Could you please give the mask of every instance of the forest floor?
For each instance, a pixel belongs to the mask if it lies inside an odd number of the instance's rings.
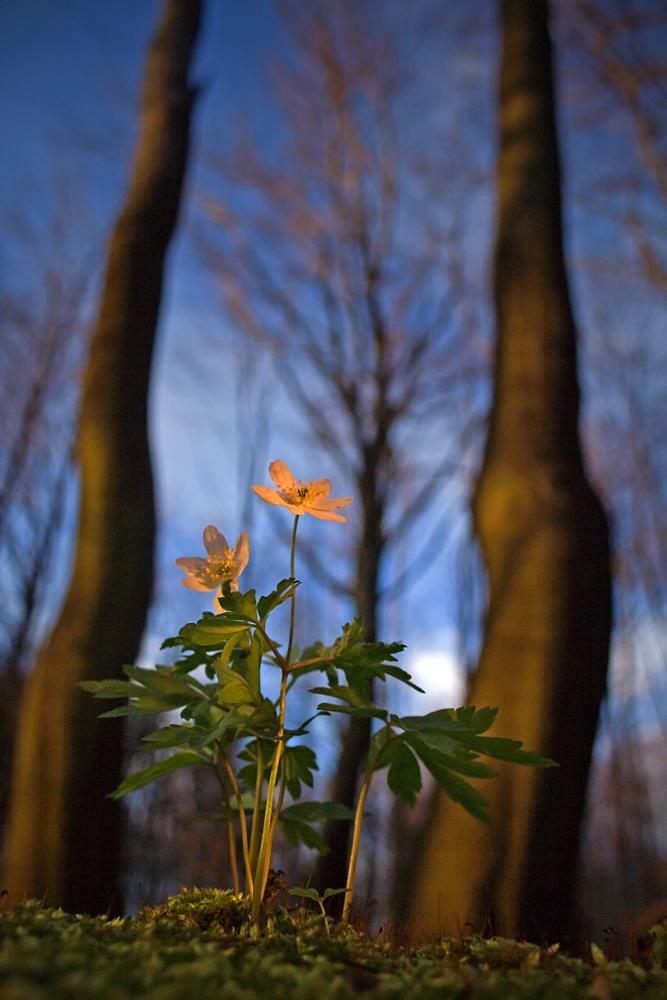
[[[267,910],[260,926],[250,926],[247,904],[226,890],[192,889],[170,898],[162,907],[147,907],[135,917],[116,918],[73,916],[29,900],[0,915],[0,999],[5,1000],[258,1000],[441,1000],[567,1000],[586,997],[598,1000],[624,1000],[636,997],[667,1000],[667,921],[653,928],[640,963],[608,960],[593,944],[588,961],[567,956],[555,945],[549,948],[502,938],[448,938],[417,948],[383,936],[370,939],[358,930],[329,922],[330,934],[326,934],[323,917],[303,908]]]

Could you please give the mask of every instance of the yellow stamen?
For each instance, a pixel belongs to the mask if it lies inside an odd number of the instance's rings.
[[[285,492],[291,501],[296,504],[304,504],[312,501],[323,494],[324,490],[320,487],[314,487],[312,481],[309,480],[305,482],[301,481],[295,482],[294,486]]]

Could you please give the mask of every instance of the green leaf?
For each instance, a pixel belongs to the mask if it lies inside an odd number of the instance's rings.
[[[186,681],[176,676],[166,674],[154,669],[146,669],[131,665],[124,665],[123,670],[129,677],[143,685],[152,693],[157,693],[161,695],[171,695],[182,694],[191,699],[197,695],[195,688],[201,690],[201,685],[193,677]]]
[[[128,716],[134,718],[144,718],[148,716],[156,714],[155,709],[141,709],[131,702],[100,714],[97,718],[115,718]]]
[[[487,811],[488,801],[481,793],[462,778],[458,777],[447,765],[450,758],[427,746],[413,733],[407,733],[405,739],[417,753],[439,785],[453,801],[460,804],[472,815],[490,825],[492,821]]]
[[[346,887],[342,888],[336,889],[326,888],[321,898],[323,901],[332,896],[347,892],[347,888]]]
[[[356,717],[364,717],[377,718],[386,721],[388,717],[387,711],[375,707],[359,708],[349,706],[343,706],[330,703],[320,703],[317,707],[319,711],[324,713],[335,712]]]
[[[422,787],[421,774],[418,761],[413,752],[403,739],[393,739],[379,753],[377,768],[390,765],[387,777],[387,782],[391,791],[398,796],[407,806],[414,807],[416,800],[416,796]]]
[[[203,618],[198,624],[188,623],[180,630],[180,636],[184,639],[195,643],[205,648],[222,648],[230,636],[235,635],[239,636],[251,627],[239,621],[226,620],[224,615]]]
[[[248,682],[240,674],[223,664],[220,660],[215,660],[215,666],[217,675],[222,689],[219,695],[219,700],[223,705],[232,707],[243,704],[256,704],[256,700]]]
[[[336,639],[331,649],[331,654],[334,658],[340,655],[349,648],[361,643],[363,636],[363,618],[357,617],[350,623],[344,625],[342,635]]]
[[[478,710],[472,706],[455,709],[441,709],[420,717],[407,717],[416,724],[409,728],[417,728],[417,719],[420,724],[419,728],[430,727],[442,728],[450,730],[464,730],[475,734],[479,734],[488,730],[496,720],[498,709],[489,707]]]
[[[206,730],[202,727],[196,727],[192,725],[173,724],[157,730],[143,737],[143,741],[151,744],[141,750],[151,750],[191,745],[191,740],[198,735],[205,734]]]
[[[307,848],[316,850],[321,854],[326,854],[329,850],[322,836],[318,833],[308,824],[299,820],[283,819],[282,815],[278,822],[279,827],[285,839],[291,847],[297,847],[300,840]]]
[[[281,811],[281,818],[298,820],[310,823],[340,820],[353,820],[355,815],[353,810],[339,803],[309,801],[292,804]]]
[[[135,791],[162,776],[184,767],[205,763],[200,755],[190,751],[181,751],[171,757],[152,766],[135,773],[122,781],[114,792],[110,793],[109,798],[116,799]]]
[[[248,675],[248,683],[253,696],[254,701],[258,704],[261,700],[260,677],[260,672],[263,653],[265,652],[268,647],[264,639],[259,631],[255,631],[250,646],[250,653],[247,659]]]
[[[151,695],[149,694],[136,698],[135,703],[137,707],[153,713],[157,713],[171,711],[189,704],[196,700],[200,700],[191,689],[188,693],[162,694]]]
[[[322,642],[318,640],[310,646],[304,649],[301,654],[302,660],[307,660],[317,658],[325,658],[329,656],[330,650]]]
[[[244,631],[240,631],[231,635],[226,642],[219,657],[214,660],[212,665],[214,672],[218,663],[226,667],[229,665],[230,658],[239,638],[244,634]]]
[[[143,689],[137,685],[126,681],[118,680],[105,680],[101,681],[84,681],[78,682],[78,686],[84,690],[92,694],[99,699],[111,699],[127,697],[136,697]]]
[[[316,755],[312,749],[305,745],[285,746],[283,757],[283,765],[285,769],[286,787],[293,799],[300,798],[302,782],[309,787],[313,788],[313,771],[319,770],[316,759]]]
[[[458,747],[456,752],[452,755],[447,755],[445,760],[443,760],[443,765],[452,770],[465,776],[475,778],[490,779],[498,776],[498,772],[489,765],[477,759],[475,754],[469,753],[464,747]]]
[[[250,590],[244,593],[230,591],[228,586],[223,587],[222,601],[225,611],[222,617],[229,615],[247,619],[253,623],[257,621],[257,613],[256,594],[255,590]]]
[[[411,675],[405,671],[398,667],[387,664],[384,664],[383,670],[386,674],[399,680],[403,683],[420,693],[425,693],[423,689],[411,681]]]
[[[468,706],[449,711],[460,724],[478,734],[487,731],[495,722],[498,712],[498,708],[486,707],[478,710],[473,706]]]
[[[293,578],[288,578],[280,582],[275,591],[268,595],[260,598],[257,607],[260,622],[264,624],[269,614],[282,603],[290,598],[294,589],[299,585],[299,581]]]
[[[492,820],[487,810],[488,800],[476,789],[463,779],[452,773],[450,769],[444,767],[435,769],[431,772],[440,786],[453,801],[463,806],[470,814],[491,826]]]
[[[456,753],[458,745],[455,740],[451,739],[442,729],[426,728],[419,731],[419,736],[426,745],[444,754],[449,755]]]
[[[360,708],[370,706],[372,707],[372,703],[368,697],[364,697],[349,687],[340,685],[331,685],[328,687],[317,687],[310,689],[310,693],[332,696],[340,699],[355,707]]]
[[[320,894],[315,888],[306,888],[296,887],[289,890],[287,894],[297,897],[301,897],[308,898],[316,902],[320,903]]]
[[[544,768],[558,766],[556,762],[533,752],[522,751],[522,742],[506,738],[497,737],[471,736],[465,732],[454,736],[464,746],[473,752],[497,759],[528,766],[532,766]]]

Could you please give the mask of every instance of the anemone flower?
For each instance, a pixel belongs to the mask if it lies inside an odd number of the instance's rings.
[[[266,502],[270,504],[283,506],[296,515],[308,513],[319,519],[342,522],[346,522],[346,518],[333,512],[337,509],[349,505],[354,497],[340,498],[328,498],[332,487],[329,479],[301,481],[295,480],[285,463],[279,460],[271,463],[269,467],[269,473],[277,489],[258,485],[252,486],[253,491]]]
[[[223,583],[229,581],[231,591],[238,591],[238,578],[248,562],[250,550],[248,531],[243,531],[237,539],[234,549],[231,551],[223,534],[215,527],[209,524],[203,532],[203,540],[207,555],[206,559],[199,557],[184,557],[176,560],[176,564],[188,574],[182,581],[184,586],[199,591],[217,590],[213,603],[216,609],[224,610],[219,600]]]

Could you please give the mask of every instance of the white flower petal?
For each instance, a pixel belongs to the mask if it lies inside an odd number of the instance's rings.
[[[288,490],[295,486],[295,481],[289,469],[284,462],[278,460],[271,463],[269,467],[269,473],[276,486],[281,490]]]
[[[208,570],[208,564],[207,560],[200,557],[183,557],[176,560],[176,565],[187,573],[192,576],[198,576],[204,573]]]
[[[245,529],[237,538],[232,556],[232,561],[235,568],[235,575],[238,576],[246,566],[248,562],[250,553],[250,544],[248,532]]]
[[[224,559],[229,549],[227,542],[224,536],[215,526],[209,525],[204,530],[203,537],[204,545],[209,556],[213,555]]]
[[[208,592],[215,588],[217,584],[217,580],[210,584],[209,582],[199,578],[187,577],[182,579],[182,584],[186,587],[201,592]]]
[[[309,509],[332,510],[347,506],[353,501],[354,497],[343,498],[317,499],[312,501],[308,506]]]
[[[283,495],[273,488],[259,485],[251,487],[254,492],[267,503],[275,505],[285,505],[285,499]]]
[[[346,518],[329,510],[323,510],[310,506],[306,511],[318,519],[341,522],[345,522]]]
[[[329,496],[331,489],[331,484],[330,479],[323,479],[317,480],[311,484],[309,492],[318,492],[321,499],[325,498]]]

